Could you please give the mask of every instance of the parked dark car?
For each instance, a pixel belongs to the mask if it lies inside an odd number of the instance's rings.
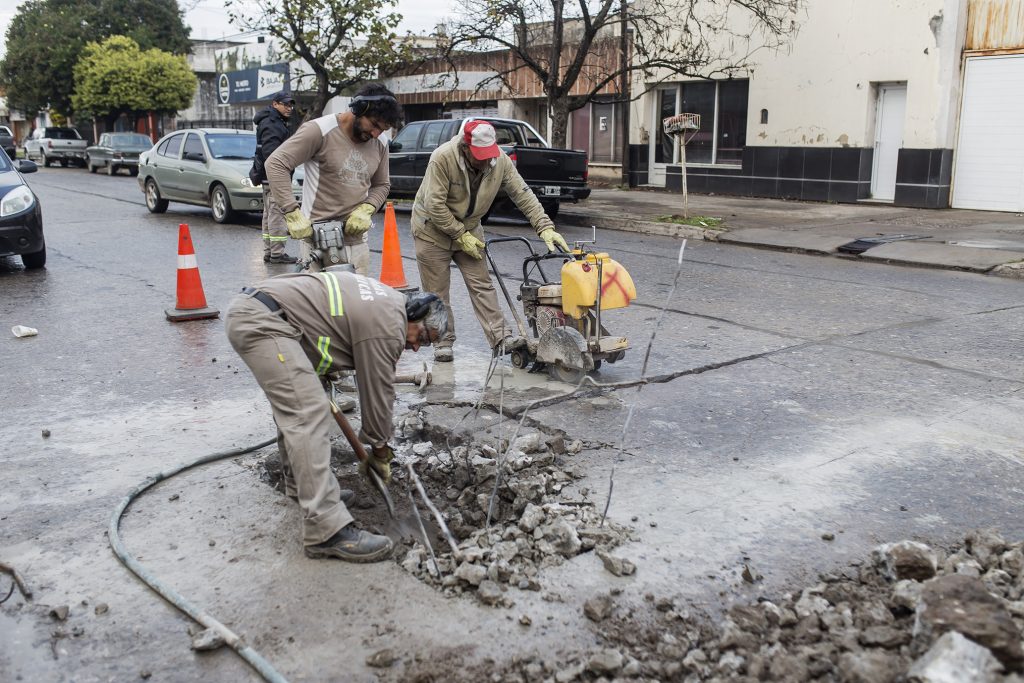
[[[36,269],[44,267],[46,260],[46,250],[43,233],[42,213],[38,200],[22,176],[23,173],[32,173],[37,171],[37,166],[34,162],[24,159],[13,162],[0,154],[0,256],[19,255],[26,269]]]
[[[498,143],[514,162],[519,173],[538,197],[550,218],[557,215],[560,201],[575,202],[589,197],[591,190],[587,186],[588,162],[586,152],[552,148],[534,128],[524,121],[491,117],[478,117],[491,123],[495,128]],[[447,119],[413,122],[406,125],[389,144],[390,197],[413,197],[421,184],[431,153],[439,146],[461,132],[465,123],[474,119]],[[504,193],[499,193],[492,208],[492,213],[520,215]]]
[[[133,177],[138,175],[139,155],[153,147],[152,140],[146,135],[137,133],[123,132],[102,134],[96,144],[87,148],[85,162],[90,172],[94,173],[101,168],[105,169],[108,175],[115,175],[120,168],[126,168]]]
[[[10,128],[6,126],[0,126],[0,146],[12,161],[16,158],[16,147],[14,135]]]

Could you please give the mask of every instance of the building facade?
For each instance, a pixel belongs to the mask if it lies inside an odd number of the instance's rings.
[[[636,92],[648,90],[631,108],[630,184],[681,189],[684,151],[687,187],[690,191],[835,202],[875,201],[922,208],[954,207],[1015,211],[1024,211],[1024,0],[903,0],[807,0],[794,19],[800,27],[788,50],[760,54],[751,70],[724,80],[637,81]],[[700,128],[685,136],[686,146],[663,130],[662,118],[681,113],[700,113]]]

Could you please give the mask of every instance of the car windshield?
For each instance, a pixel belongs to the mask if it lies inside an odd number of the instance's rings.
[[[13,134],[10,129],[5,126],[0,126],[0,135],[13,136]]]
[[[143,147],[148,148],[152,146],[152,142],[148,136],[140,134],[126,133],[128,134],[119,134],[111,135],[111,145],[114,147]]]
[[[213,157],[219,159],[251,159],[255,156],[256,138],[255,134],[207,134],[206,138],[207,144]]]
[[[12,170],[12,164],[8,157],[6,153],[0,155],[0,172],[7,172]]]

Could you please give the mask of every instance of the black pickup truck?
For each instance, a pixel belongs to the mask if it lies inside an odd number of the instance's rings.
[[[519,120],[485,117],[495,127],[498,143],[515,163],[519,173],[539,198],[548,216],[552,218],[558,214],[559,201],[575,202],[588,197],[591,191],[587,186],[587,154],[582,151],[551,148],[547,143],[528,123]],[[407,124],[390,143],[389,164],[391,185],[390,196],[397,198],[414,197],[421,183],[431,154],[438,146],[460,134],[465,123],[471,119],[445,119],[428,121],[417,121]],[[511,201],[502,192],[495,200],[491,213],[520,216]]]

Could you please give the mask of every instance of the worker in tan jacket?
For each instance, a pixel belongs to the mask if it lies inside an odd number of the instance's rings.
[[[484,246],[481,219],[489,210],[499,190],[504,191],[526,217],[550,251],[557,245],[568,252],[568,245],[555,228],[535,195],[517,171],[512,161],[497,145],[494,126],[484,120],[475,120],[466,123],[462,134],[440,146],[432,153],[421,185],[415,197],[411,221],[421,285],[424,290],[438,293],[448,309],[450,330],[435,345],[435,361],[448,362],[453,360],[452,346],[455,340],[454,318],[450,303],[450,263],[454,261],[462,273],[476,316],[494,353],[509,352],[526,341],[511,335],[481,253]]]
[[[363,86],[352,99],[347,112],[326,115],[305,123],[267,158],[265,166],[271,194],[283,213],[290,237],[300,241],[302,262],[313,272],[341,263],[350,263],[358,273],[365,275],[369,273],[369,250],[366,236],[372,224],[372,216],[385,204],[390,188],[388,146],[378,137],[385,131],[398,125],[402,118],[402,108],[391,92],[381,84],[371,83]],[[291,175],[298,166],[304,164],[305,175],[301,207],[292,195]],[[314,249],[317,243],[330,244],[330,248]]]
[[[358,438],[370,445],[369,464],[386,484],[390,479],[391,446],[395,368],[402,351],[430,344],[447,331],[447,310],[436,295],[421,292],[409,297],[377,281],[359,274],[329,271],[316,273],[293,273],[270,278],[244,290],[231,303],[225,324],[230,343],[252,372],[270,402],[278,432],[278,442],[286,493],[297,500],[303,512],[303,542],[307,557],[336,558],[356,562],[371,562],[386,558],[394,547],[388,537],[357,529],[345,503],[354,494],[342,492],[331,470],[330,430],[333,424],[330,406],[319,378],[336,369],[354,370],[360,385],[361,424]]]

